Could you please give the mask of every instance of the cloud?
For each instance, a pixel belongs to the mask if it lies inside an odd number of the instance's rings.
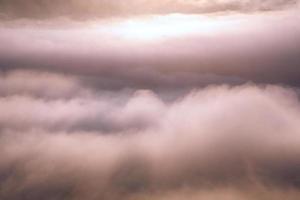
[[[47,0],[43,1],[29,0],[25,2],[18,0],[2,0],[0,3],[0,9],[2,19],[27,18],[40,19],[62,17],[67,17],[80,19],[91,18],[97,18],[121,16],[127,16],[149,14],[187,13],[208,13],[228,11],[238,11],[242,12],[255,11],[276,10],[297,5],[298,1],[296,0],[269,0],[265,1],[253,0],[217,0],[213,1],[201,0],[177,0],[173,1],[165,0],[157,1],[159,0],[129,0],[125,1],[91,0],[86,1],[80,0],[70,0],[64,1],[58,0],[54,1]]]
[[[247,0],[189,0],[163,1],[145,0],[113,1],[96,0],[38,1],[0,0],[0,114],[0,200],[97,200],[190,199],[228,199],[295,200],[299,198],[300,184],[300,132],[299,47],[300,34],[298,1],[270,0],[265,1]]]
[[[156,199],[189,196],[195,198],[207,196],[213,198],[217,195],[231,195],[238,199],[250,197],[260,194],[262,199],[268,199],[277,195],[285,195],[287,199],[295,199],[299,191],[299,146],[300,142],[299,127],[300,109],[299,96],[291,89],[274,86],[259,87],[254,85],[246,85],[238,87],[220,86],[197,90],[172,102],[165,102],[150,91],[139,91],[119,105],[113,98],[99,101],[99,98],[65,101],[49,100],[37,100],[20,97],[1,98],[0,105],[1,112],[0,161],[0,198],[6,199],[85,199],[152,198]],[[110,125],[119,129],[111,129],[108,135],[101,127],[101,124]],[[92,130],[85,129],[87,120],[99,127]],[[101,104],[105,104],[106,111],[102,110]],[[68,126],[77,125],[71,130]],[[33,128],[24,128],[25,125]],[[107,118],[110,114],[114,117]]]
[[[134,19],[127,21],[95,21],[85,24],[70,24],[65,27],[46,25],[38,28],[34,25],[17,25],[10,27],[3,26],[1,30],[0,67],[4,72],[17,69],[28,69],[56,73],[63,73],[78,76],[80,80],[95,88],[113,90],[130,88],[156,90],[178,88],[192,88],[221,83],[238,84],[250,81],[260,83],[274,83],[295,86],[299,86],[299,42],[300,28],[298,22],[299,15],[293,11],[253,15],[237,14],[222,16],[172,15],[164,16],[156,16],[145,21],[141,19]],[[128,38],[123,31],[134,31],[145,23],[154,24],[151,30],[157,30],[157,27],[165,27],[166,34],[175,28],[178,21],[193,27],[193,31],[174,36],[163,36],[150,40],[144,39]],[[128,27],[129,22],[138,26]],[[148,34],[141,31],[140,35]]]
[[[85,95],[89,94],[87,89],[83,89],[75,78],[75,77],[52,73],[47,72],[43,72],[19,70],[13,70],[15,71],[4,72],[0,73],[0,95],[3,97],[7,96],[20,95],[27,95],[36,97],[47,98],[70,98],[75,95],[85,94]]]

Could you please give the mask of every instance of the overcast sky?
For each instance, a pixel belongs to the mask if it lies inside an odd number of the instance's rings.
[[[300,196],[300,52],[300,1],[293,0],[114,0],[0,0],[0,200],[109,200],[122,199],[135,200],[152,199],[156,200],[213,199],[244,200],[248,199],[269,200],[298,200]]]

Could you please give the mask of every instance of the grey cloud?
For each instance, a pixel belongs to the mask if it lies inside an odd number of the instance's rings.
[[[141,14],[193,13],[207,13],[227,11],[239,11],[243,12],[252,11],[256,11],[275,10],[297,5],[298,1],[296,0],[269,0],[265,1],[253,0],[218,0],[214,1],[200,0],[177,0],[173,1],[165,0],[132,0],[122,1],[118,0],[114,1],[102,0],[90,0],[86,1],[82,0],[54,0],[43,0],[45,1],[31,0],[24,1],[18,0],[0,0],[0,7],[1,17],[5,19],[18,18],[29,18],[40,19],[60,17],[68,17],[80,19],[91,18],[140,15]]]
[[[154,199],[171,199],[175,195],[179,200],[181,196],[196,198],[205,198],[208,194],[212,199],[216,195],[232,195],[237,199],[247,199],[259,194],[260,199],[268,199],[277,195],[284,195],[286,199],[295,199],[299,194],[299,164],[300,142],[299,129],[300,105],[298,96],[292,89],[270,86],[262,88],[252,85],[238,87],[218,86],[195,91],[172,103],[165,104],[150,92],[142,91],[131,97],[128,103],[118,108],[119,116],[129,120],[128,116],[145,116],[157,122],[141,129],[125,129],[120,133],[104,135],[99,132],[88,132],[80,131],[70,132],[66,130],[2,130],[0,140],[0,199],[82,199],[143,199],[152,197]],[[62,107],[70,111],[63,114],[53,113],[54,117],[65,118],[65,121],[84,115],[79,105],[73,107],[62,103]],[[12,128],[14,123],[23,120],[19,114],[9,118],[12,123],[7,126]],[[44,102],[51,110],[53,102]],[[27,112],[28,117],[37,115],[33,112]],[[19,102],[19,107],[25,109],[26,105]],[[41,107],[36,111],[44,113]],[[42,120],[49,122],[50,118]],[[37,126],[31,121],[33,127]],[[5,104],[2,100],[1,105]]]

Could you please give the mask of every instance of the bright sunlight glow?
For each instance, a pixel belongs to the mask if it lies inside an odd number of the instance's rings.
[[[153,16],[142,18],[138,18],[128,19],[124,21],[116,23],[112,25],[111,30],[114,34],[126,39],[140,41],[152,41],[177,37],[196,34],[200,32],[203,34],[213,35],[230,28],[236,27],[236,20],[218,17],[198,16],[192,15],[174,14],[169,15],[159,16]]]

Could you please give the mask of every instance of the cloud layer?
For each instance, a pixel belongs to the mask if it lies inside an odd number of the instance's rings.
[[[194,198],[215,198],[215,195],[228,195],[238,199],[247,199],[259,194],[261,199],[268,199],[274,196],[283,195],[288,199],[295,199],[299,195],[297,189],[300,185],[299,156],[300,137],[299,132],[300,106],[298,94],[291,89],[273,86],[259,87],[251,84],[238,87],[218,86],[194,91],[172,102],[163,101],[151,91],[137,91],[132,95],[124,95],[122,103],[112,96],[90,96],[85,93],[69,100],[61,100],[36,97],[29,92],[24,96],[11,96],[1,97],[0,106],[1,113],[0,162],[0,199],[100,199],[137,198],[170,199],[174,196],[179,199],[190,196]],[[214,195],[214,190],[220,192]]]
[[[124,1],[118,0],[114,1],[102,0],[63,0],[65,1],[57,0],[46,0],[42,1],[30,0],[25,1],[17,0],[2,0],[0,3],[0,7],[1,17],[5,19],[18,18],[31,18],[40,19],[60,17],[69,17],[78,19],[111,17],[120,16],[128,16],[146,14],[157,14],[180,13],[208,13],[228,11],[239,11],[241,12],[275,10],[282,9],[299,4],[297,0],[268,0],[264,1],[254,0],[217,0],[213,1],[201,0],[177,0],[173,1],[165,0],[130,0]]]
[[[244,14],[233,14],[222,16],[174,15],[156,16],[115,21],[92,21],[85,23],[62,22],[58,26],[55,21],[39,25],[28,21],[12,24],[2,25],[0,39],[0,68],[3,72],[18,69],[31,69],[54,73],[63,73],[75,75],[84,82],[95,88],[112,90],[128,88],[141,88],[155,90],[201,87],[206,85],[223,83],[232,84],[238,84],[250,81],[258,83],[273,83],[294,86],[299,86],[299,65],[300,39],[299,12],[295,10],[280,12],[271,12],[267,14],[248,15]],[[177,22],[181,27],[182,33],[178,35],[172,35],[177,29]]]
[[[0,200],[142,200],[146,199],[161,200],[205,199],[244,200],[252,199],[265,200],[298,200],[300,195],[300,56],[300,28],[299,1],[295,0],[175,0],[134,0],[122,1],[90,0],[42,1],[0,0]]]

